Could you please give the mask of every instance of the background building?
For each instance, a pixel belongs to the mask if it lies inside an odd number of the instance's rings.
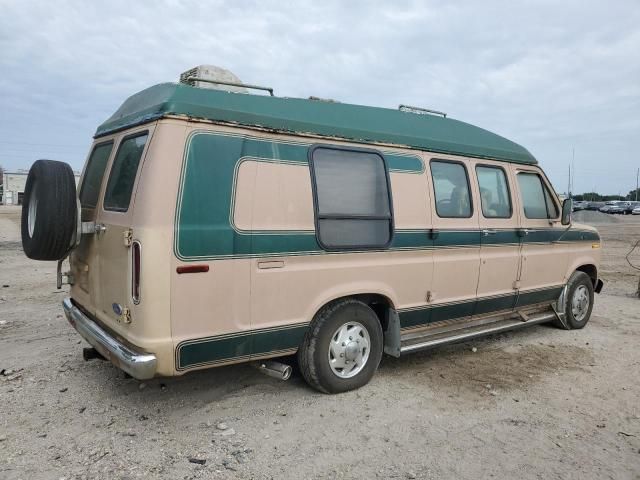
[[[20,171],[12,172],[4,171],[3,174],[1,203],[4,205],[20,205],[22,204],[28,171],[24,170],[18,170]],[[77,187],[79,181],[80,175],[78,172],[74,172],[76,184]]]

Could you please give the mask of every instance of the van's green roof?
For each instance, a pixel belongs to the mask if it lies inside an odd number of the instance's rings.
[[[175,115],[227,122],[248,126],[257,126],[284,132],[307,133],[340,138],[363,143],[388,143],[434,152],[457,154],[527,164],[537,164],[536,158],[523,147],[505,138],[475,126],[456,120],[428,114],[418,114],[382,108],[295,98],[285,98],[229,92],[211,89],[197,88],[182,84],[165,83],[150,87],[128,98],[116,112],[96,130],[97,137],[169,115]]]

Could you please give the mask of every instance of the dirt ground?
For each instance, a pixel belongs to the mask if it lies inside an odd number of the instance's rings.
[[[19,210],[0,206],[0,372],[0,465],[0,479],[191,478],[249,479],[382,478],[509,478],[530,479],[640,478],[640,300],[633,297],[640,273],[628,267],[623,257],[640,235],[640,217],[619,217],[617,222],[598,225],[604,240],[602,275],[606,289],[597,299],[591,322],[583,331],[564,331],[546,325],[396,359],[386,358],[371,383],[360,390],[336,396],[322,395],[308,388],[298,374],[286,383],[265,376],[248,366],[234,366],[193,373],[180,378],[140,382],[126,378],[106,361],[83,362],[81,351],[84,344],[63,317],[60,303],[67,292],[55,289],[55,263],[29,261],[20,250]],[[633,258],[640,265],[640,251]]]

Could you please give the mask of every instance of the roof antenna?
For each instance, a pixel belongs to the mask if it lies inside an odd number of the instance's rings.
[[[401,104],[398,106],[398,110],[411,113],[418,114],[426,114],[437,115],[441,116],[446,119],[447,113],[440,111],[433,110],[420,107],[418,107],[407,105]]]

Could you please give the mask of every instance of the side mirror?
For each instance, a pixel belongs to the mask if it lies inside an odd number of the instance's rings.
[[[570,199],[565,199],[563,202],[562,207],[561,224],[564,225],[569,225],[571,222],[571,216],[573,204],[573,201]]]

